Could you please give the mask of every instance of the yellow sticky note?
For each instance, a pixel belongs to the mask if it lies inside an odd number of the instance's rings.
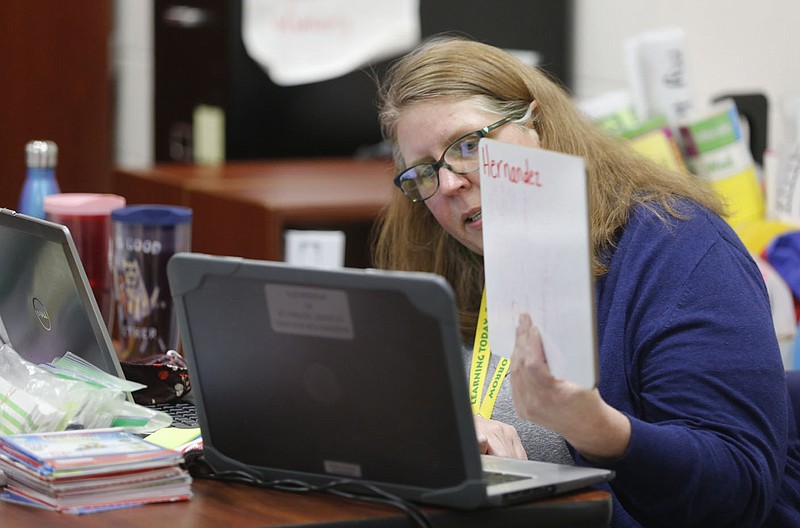
[[[160,446],[170,449],[175,449],[197,438],[200,434],[200,428],[186,428],[164,427],[144,438],[146,440]]]

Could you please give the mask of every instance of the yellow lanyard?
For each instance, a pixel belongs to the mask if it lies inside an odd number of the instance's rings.
[[[490,384],[483,396],[482,394],[491,355],[488,339],[488,319],[486,307],[486,292],[484,288],[482,296],[475,337],[469,377],[470,383],[469,391],[472,410],[473,414],[478,414],[485,418],[491,418],[500,388],[508,372],[509,362],[508,358],[501,358],[496,368]]]

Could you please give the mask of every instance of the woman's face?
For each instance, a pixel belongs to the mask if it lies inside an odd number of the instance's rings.
[[[457,138],[480,129],[499,120],[502,116],[478,109],[473,100],[427,102],[414,105],[403,111],[397,123],[397,144],[407,167],[420,162],[438,160],[446,148]],[[483,254],[480,184],[479,170],[461,176],[444,167],[439,170],[439,187],[436,193],[424,202],[441,226],[467,248],[479,254]],[[488,137],[508,143],[539,148],[539,137],[533,129],[509,123],[489,133]]]

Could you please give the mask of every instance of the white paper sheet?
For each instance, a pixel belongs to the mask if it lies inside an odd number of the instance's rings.
[[[390,2],[376,2],[369,0],[244,0],[242,11],[242,34],[245,47],[250,56],[265,69],[274,83],[286,86],[318,82],[342,76],[370,63],[402,54],[418,43],[420,38],[419,0],[394,0]]]
[[[295,230],[290,229],[284,231],[285,249],[285,262],[293,265],[326,268],[342,268],[345,263],[345,252],[346,236],[343,231]]]
[[[513,353],[519,316],[527,312],[540,331],[549,367],[555,376],[589,387],[596,386],[597,364],[593,282],[591,272],[587,187],[583,158],[510,144],[484,138],[479,145],[484,259],[485,265],[489,340],[492,353],[508,357]]]

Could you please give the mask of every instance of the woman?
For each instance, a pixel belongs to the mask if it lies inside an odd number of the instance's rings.
[[[690,175],[671,172],[644,159],[585,119],[562,89],[543,74],[495,48],[467,40],[442,38],[427,42],[392,66],[381,90],[380,119],[386,139],[394,143],[398,192],[387,210],[375,247],[376,265],[388,268],[434,272],[445,276],[455,289],[465,341],[473,339],[483,284],[480,181],[473,149],[480,136],[584,157],[588,174],[600,365],[599,389],[587,390],[551,377],[534,320],[521,316],[511,368],[511,385],[517,414],[563,436],[578,463],[614,469],[614,526],[800,526],[800,448],[793,419],[789,417],[786,389],[766,291],[755,263],[719,214],[723,211],[714,194]],[[482,417],[475,420],[481,437],[493,422]],[[492,439],[483,448],[491,452]]]

